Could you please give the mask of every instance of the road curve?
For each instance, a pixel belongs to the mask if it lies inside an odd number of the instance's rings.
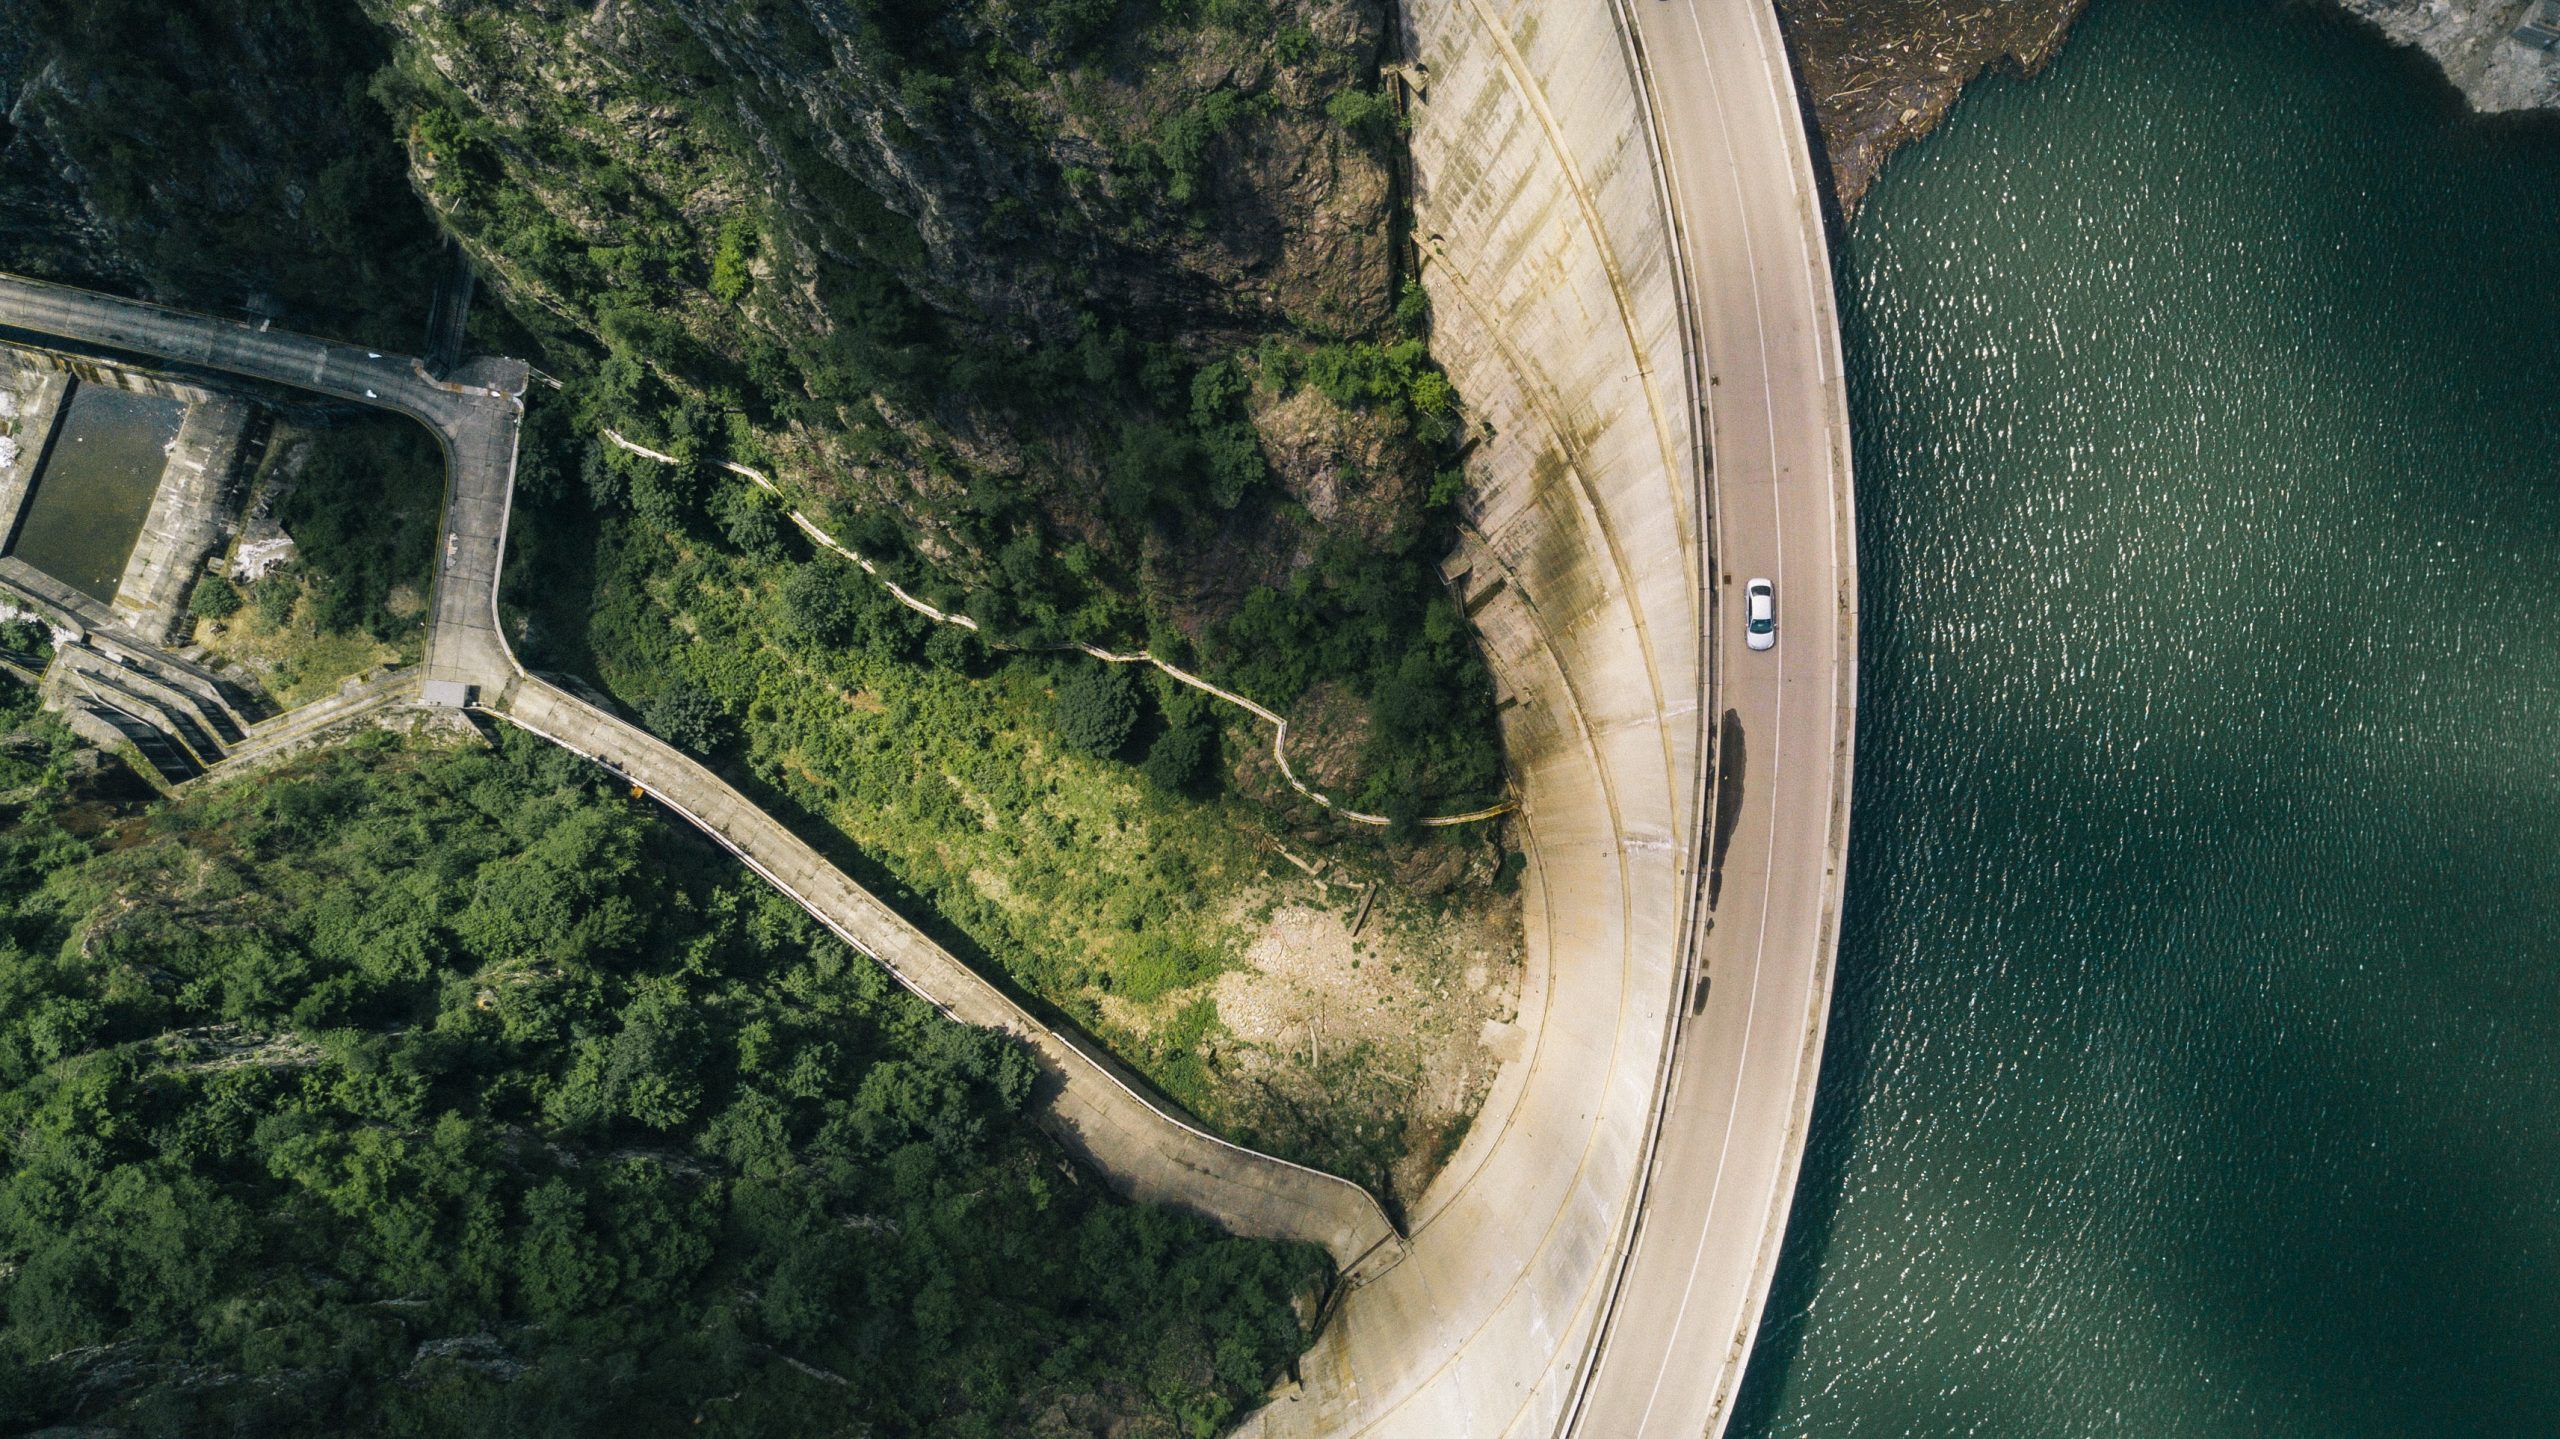
[[[425,667],[426,678],[500,684],[514,667],[497,630],[493,603],[496,557],[502,547],[506,496],[511,490],[524,367],[514,361],[478,361],[449,380],[435,380],[413,359],[0,273],[0,325],[30,333],[299,388],[408,415],[430,430],[446,451],[452,483]]]
[[[644,731],[535,676],[524,676],[504,695],[501,710],[511,722],[627,778],[724,847],[851,946],[876,960],[905,986],[959,1022],[1010,1032],[1034,1050],[1045,1074],[1039,1097],[1053,1135],[1133,1199],[1191,1209],[1242,1233],[1322,1244],[1344,1270],[1396,1238],[1373,1199],[1350,1183],[1215,1138],[1165,1113],[1146,1098],[1141,1083],[1090,1041],[1042,1023],[820,856],[813,848],[694,759]]]
[[[424,677],[475,685],[480,705],[637,783],[741,859],[852,946],[877,960],[903,984],[956,1020],[1011,1032],[1030,1046],[1043,1071],[1044,1123],[1063,1143],[1129,1197],[1197,1212],[1241,1234],[1322,1245],[1342,1271],[1391,1258],[1402,1243],[1378,1203],[1356,1184],[1219,1140],[1176,1116],[1089,1041],[1051,1028],[891,910],[706,768],[642,730],[521,670],[496,623],[496,608],[526,369],[517,361],[473,361],[452,381],[435,381],[412,359],[0,273],[0,327],[314,391],[408,415],[436,433],[448,456],[448,487]]]
[[[1819,208],[1789,67],[1766,0],[1407,0],[1416,222],[1435,347],[1482,425],[1469,547],[1451,564],[1499,674],[1531,861],[1521,1042],[1459,1154],[1418,1206],[1408,1253],[1353,1291],[1292,1384],[1247,1422],[1249,1439],[1616,1439],[1720,1430],[1753,1335],[1790,1203],[1827,1013],[1845,837],[1854,688],[1855,581],[1845,404]],[[1778,581],[1783,635],[1773,653],[1748,652],[1730,626],[1744,580]],[[1740,734],[1712,791],[1701,729],[1729,712]],[[1708,831],[1720,806],[1733,816],[1721,847]]]
[[[1723,767],[1723,809],[1735,817],[1722,857],[1724,881],[1698,950],[1713,987],[1704,1011],[1681,1026],[1634,1237],[1566,1431],[1599,1439],[1691,1439],[1723,1433],[1771,1283],[1800,1164],[1828,1011],[1845,869],[1856,686],[1856,573],[1850,440],[1827,241],[1794,74],[1769,0],[1626,0],[1668,183],[1709,383],[1721,616],[1718,703],[1741,734],[1742,763]],[[1755,576],[1773,580],[1781,608],[1775,650],[1753,653],[1742,642],[1740,585]]]

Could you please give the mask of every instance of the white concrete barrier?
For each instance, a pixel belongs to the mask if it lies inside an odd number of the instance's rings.
[[[1405,10],[1416,220],[1435,356],[1450,372],[1480,438],[1470,453],[1466,546],[1450,562],[1502,685],[1506,737],[1528,836],[1527,963],[1516,1048],[1458,1154],[1416,1207],[1407,1257],[1351,1293],[1293,1384],[1247,1422],[1247,1434],[1468,1436],[1548,1435],[1569,1403],[1624,1245],[1662,1080],[1697,874],[1706,699],[1704,467],[1679,264],[1629,54],[1607,4],[1496,0],[1412,0]]]

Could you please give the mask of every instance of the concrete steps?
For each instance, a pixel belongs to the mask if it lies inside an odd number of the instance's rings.
[[[344,688],[339,693],[259,722],[200,778],[228,775],[314,742],[338,730],[366,720],[386,708],[418,702],[420,682],[416,671],[396,670]]]
[[[142,671],[122,667],[94,651],[67,646],[57,660],[57,683],[75,697],[110,704],[161,729],[191,756],[199,768],[218,762],[225,752],[209,715],[184,692],[161,683]]]
[[[231,700],[237,689],[195,666],[146,647],[96,634],[62,643],[43,680],[53,705],[72,719],[74,729],[101,743],[117,737],[133,745],[169,783],[184,783],[219,763],[246,737],[249,726]]]
[[[188,782],[202,773],[202,766],[164,730],[151,721],[108,698],[81,696],[65,698],[57,707],[69,729],[103,748],[112,748],[121,742],[130,744],[169,784]]]

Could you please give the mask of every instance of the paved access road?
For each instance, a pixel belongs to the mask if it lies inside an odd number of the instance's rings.
[[[640,729],[521,670],[496,625],[496,606],[526,369],[516,361],[473,361],[451,381],[435,381],[412,359],[0,274],[0,326],[316,391],[410,415],[436,432],[448,455],[449,477],[425,677],[474,685],[481,705],[630,779],[720,842],[851,945],[879,961],[908,988],[963,1022],[1009,1030],[1030,1044],[1043,1069],[1048,1128],[1125,1194],[1202,1213],[1238,1233],[1321,1244],[1344,1270],[1401,1243],[1375,1199],[1349,1182],[1226,1143],[1176,1117],[1089,1042],[1053,1029],[888,908],[708,769]]]
[[[525,676],[505,696],[504,711],[514,723],[630,779],[720,843],[857,950],[873,957],[910,989],[960,1022],[1009,1031],[1030,1045],[1041,1061],[1051,1131],[1074,1152],[1113,1178],[1130,1197],[1205,1212],[1237,1232],[1308,1240],[1323,1245],[1344,1268],[1394,1237],[1376,1203],[1355,1185],[1223,1142],[1166,1115],[1144,1098],[1137,1082],[1090,1042],[1048,1027],[817,854],[813,848],[690,756],[538,677]]]
[[[406,414],[436,434],[446,451],[451,475],[425,676],[498,688],[515,669],[496,628],[493,598],[515,461],[515,444],[526,370],[518,361],[477,361],[449,380],[434,379],[412,358],[0,274],[0,326],[299,388]]]
[[[1681,1027],[1637,1228],[1569,1429],[1592,1439],[1689,1439],[1723,1432],[1770,1284],[1800,1162],[1827,1013],[1846,848],[1855,680],[1855,568],[1846,408],[1826,241],[1792,72],[1769,0],[1629,0],[1684,249],[1707,372],[1717,521],[1720,706],[1738,717],[1743,737],[1739,811],[1724,860],[1721,899],[1700,949],[1713,984],[1707,1005]],[[1742,583],[1756,576],[1775,581],[1781,623],[1774,651],[1748,652],[1739,625]]]

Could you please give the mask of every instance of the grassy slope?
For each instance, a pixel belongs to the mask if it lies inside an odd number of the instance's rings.
[[[195,637],[217,653],[248,665],[286,708],[323,697],[346,678],[383,664],[413,664],[422,657],[425,617],[444,487],[443,459],[432,437],[410,420],[367,414],[313,430],[279,430],[269,460],[300,467],[275,518],[296,541],[298,562],[250,585],[246,601],[223,619],[199,618]]]
[[[720,747],[739,777],[808,833],[841,835],[837,858],[915,915],[922,899],[960,948],[989,958],[1018,985],[1101,1035],[1179,1101],[1253,1139],[1255,1116],[1218,1082],[1215,1008],[1196,994],[1165,1022],[1128,1022],[1170,993],[1206,980],[1232,963],[1241,933],[1228,912],[1280,863],[1266,845],[1266,816],[1247,803],[1164,793],[1128,764],[1067,753],[1050,726],[1051,692],[1066,667],[1091,661],[1014,659],[966,673],[920,660],[921,633],[880,602],[876,624],[899,638],[835,647],[793,638],[781,590],[789,566],[762,566],[706,542],[678,540],[632,521],[605,525],[597,587],[585,604],[594,675],[638,711],[675,688],[711,695],[734,721],[734,739]],[[1349,1156],[1315,1150],[1307,1158],[1341,1165]]]

